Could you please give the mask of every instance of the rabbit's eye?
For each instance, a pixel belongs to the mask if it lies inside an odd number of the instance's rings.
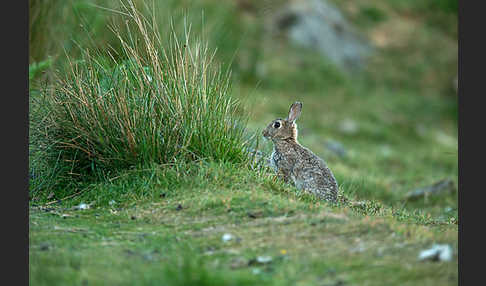
[[[273,127],[275,128],[279,128],[280,126],[280,122],[275,122]]]

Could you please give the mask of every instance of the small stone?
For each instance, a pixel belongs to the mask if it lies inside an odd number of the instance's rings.
[[[457,147],[458,141],[457,137],[454,137],[445,133],[441,131],[439,131],[435,133],[435,138],[437,142],[443,145],[451,147]]]
[[[424,260],[439,261],[450,261],[452,258],[452,249],[449,245],[445,244],[439,245],[441,244],[434,244],[430,249],[424,250],[419,253],[419,255],[418,259],[422,261]]]
[[[154,261],[155,259],[153,255],[149,253],[147,254],[145,254],[141,257],[144,257],[142,258],[148,261]]]
[[[272,261],[273,260],[271,256],[258,256],[255,260],[255,258],[250,260],[248,263],[248,265],[261,265],[271,263]]]
[[[80,210],[84,210],[89,209],[89,205],[84,203],[80,203],[82,204],[79,204],[76,208]]]
[[[338,156],[342,158],[346,157],[347,156],[347,152],[343,145],[340,142],[332,140],[328,140],[325,144],[326,148]]]
[[[448,193],[450,194],[455,192],[456,190],[454,183],[451,179],[443,179],[429,186],[428,186],[421,188],[415,190],[406,194],[405,197],[406,200],[417,200],[417,199],[431,195],[445,194]]]
[[[258,263],[262,264],[266,264],[271,262],[272,261],[272,257],[270,256],[258,256],[256,260]]]
[[[354,120],[350,119],[345,119],[339,123],[339,130],[343,133],[351,135],[356,134],[358,130],[358,126],[356,122]]]
[[[225,233],[222,237],[222,241],[224,242],[228,242],[234,238],[234,236],[233,235],[229,233]]]

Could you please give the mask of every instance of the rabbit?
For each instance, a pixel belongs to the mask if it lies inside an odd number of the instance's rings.
[[[337,201],[338,184],[333,174],[324,161],[307,148],[299,144],[297,140],[297,126],[295,122],[301,113],[302,107],[302,102],[296,102],[291,105],[287,119],[278,118],[274,120],[263,130],[262,134],[264,138],[273,142],[273,151],[270,158],[270,164],[278,175],[287,183],[293,182],[296,188],[315,195],[320,198],[333,202]]]

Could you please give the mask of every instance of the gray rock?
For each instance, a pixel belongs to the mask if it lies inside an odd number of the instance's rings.
[[[341,133],[349,135],[353,135],[357,133],[359,129],[359,127],[357,123],[353,120],[349,118],[345,118],[347,119],[343,119],[338,125],[338,128]]]
[[[424,260],[439,261],[448,261],[452,260],[452,249],[449,245],[445,244],[439,245],[441,244],[434,244],[430,249],[424,250],[419,253],[419,255],[418,259],[422,261]]]
[[[248,264],[249,266],[254,265],[263,265],[271,263],[273,260],[271,256],[259,256],[256,258],[254,258],[248,261]]]
[[[90,205],[85,203],[81,203],[77,206],[74,206],[73,209],[78,210],[86,210],[90,208]]]
[[[452,193],[456,191],[456,189],[452,180],[450,179],[443,179],[429,186],[428,186],[414,190],[414,191],[410,192],[405,195],[405,199],[411,201],[416,200],[420,198],[425,197],[432,195],[436,195],[448,193]]]
[[[258,263],[262,264],[266,264],[271,262],[272,261],[272,257],[268,256],[258,256],[256,260]]]
[[[233,239],[234,239],[234,236],[233,235],[229,233],[225,233],[222,237],[222,241],[224,242],[228,242]]]
[[[42,251],[46,251],[50,249],[51,245],[48,243],[42,243],[39,245],[39,249]]]
[[[332,140],[328,140],[325,144],[325,147],[332,152],[338,156],[342,158],[346,157],[347,155],[347,151],[341,143],[337,141]]]
[[[351,25],[344,17],[339,9],[324,0],[304,0],[300,1],[292,1],[277,12],[273,22],[273,30],[285,33],[290,40],[297,44],[317,51],[324,56],[328,58],[339,67],[345,70],[350,71],[363,67],[366,57],[372,53],[372,47],[365,38],[359,35]]]

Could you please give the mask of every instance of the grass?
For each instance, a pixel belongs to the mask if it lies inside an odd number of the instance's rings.
[[[245,118],[238,114],[241,108],[237,101],[231,97],[229,75],[212,62],[213,54],[205,43],[191,38],[189,25],[185,27],[184,39],[180,39],[173,29],[169,47],[163,48],[156,22],[149,23],[137,10],[129,0],[124,12],[132,21],[127,24],[128,29],[141,36],[139,40],[123,36],[115,25],[112,29],[119,39],[125,61],[116,60],[108,50],[92,56],[89,50],[84,50],[82,59],[78,61],[68,58],[69,68],[37,96],[38,118],[43,117],[39,122],[33,122],[33,132],[37,132],[41,142],[50,148],[45,150],[53,153],[52,168],[62,163],[61,170],[70,169],[64,176],[82,177],[93,173],[105,176],[127,168],[154,164],[172,164],[178,161],[209,160],[243,163],[248,160],[249,135],[244,133]]]
[[[40,12],[32,13],[31,42],[39,45],[29,67],[31,106],[30,142],[29,275],[31,285],[456,285],[458,281],[458,215],[457,192],[407,202],[406,193],[448,178],[457,186],[457,100],[450,80],[457,72],[457,35],[453,3],[433,1],[421,2],[374,1],[334,2],[377,48],[366,69],[356,74],[346,74],[312,51],[288,45],[283,39],[268,38],[263,32],[261,18],[231,2],[210,1],[158,1],[151,11],[151,2],[134,1],[137,11],[130,9],[131,0],[122,2],[81,0],[48,6],[39,5]],[[300,142],[326,160],[339,182],[341,195],[338,204],[319,201],[276,179],[270,170],[254,163],[249,147],[270,155],[271,142],[258,141],[262,128],[275,118],[285,116],[292,101],[303,101],[303,112],[298,121]],[[418,253],[436,243],[450,244],[454,253],[452,262],[418,261]],[[258,256],[271,256],[270,263],[258,263]],[[231,232],[233,239],[225,243],[221,236]],[[76,209],[82,202],[90,206],[86,211]],[[330,141],[341,148],[339,152],[329,146]],[[71,151],[59,146],[74,143]],[[164,142],[153,139],[163,133]],[[131,17],[98,6],[123,12]]]
[[[312,198],[298,196],[282,184],[266,178],[255,178],[255,174],[229,165],[210,164],[202,167],[194,178],[168,189],[151,185],[160,194],[149,199],[126,198],[109,206],[94,204],[90,210],[76,211],[65,205],[44,209],[31,208],[30,262],[31,280],[39,284],[45,279],[46,284],[127,284],[204,285],[214,283],[218,285],[246,285],[250,284],[279,285],[305,285],[319,283],[339,283],[369,285],[437,285],[451,285],[457,282],[457,258],[451,263],[421,262],[417,260],[418,252],[434,243],[450,243],[457,249],[457,226],[449,223],[440,223],[430,217],[396,212],[376,202],[357,207],[345,202],[335,205],[313,202]],[[272,256],[272,262],[268,265],[251,262],[259,256]],[[131,176],[125,178],[134,186],[142,183],[143,179]],[[223,233],[231,233],[235,238],[226,243],[221,240]],[[114,186],[107,191],[116,191]],[[209,175],[212,180],[204,180]]]

